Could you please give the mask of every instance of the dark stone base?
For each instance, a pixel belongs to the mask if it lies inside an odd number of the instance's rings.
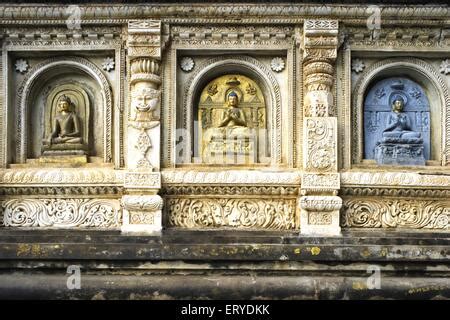
[[[338,237],[299,237],[297,233],[279,232],[240,232],[164,230],[161,237],[145,236],[122,236],[119,231],[102,231],[14,230],[3,227],[0,233],[0,299],[245,299],[450,299],[450,234],[446,232],[390,232],[378,230],[362,231],[343,231],[343,235]],[[67,267],[73,265],[81,266],[81,288],[70,290],[66,286],[68,278]],[[369,279],[375,268],[380,268],[380,288],[373,288]]]
[[[379,165],[385,165],[425,165],[424,150],[423,144],[406,144],[384,143],[379,143],[375,148],[375,159]]]

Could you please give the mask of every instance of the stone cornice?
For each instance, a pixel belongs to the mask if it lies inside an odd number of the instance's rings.
[[[156,4],[138,5],[134,4],[80,5],[81,19],[81,24],[122,24],[127,23],[129,19],[160,19],[164,22],[177,23],[250,23],[302,23],[305,18],[326,18],[340,19],[350,24],[365,25],[370,14],[366,12],[367,8],[373,4],[360,5],[332,4],[326,5],[297,3],[299,4],[204,4]],[[420,21],[421,25],[430,24],[443,26],[450,25],[450,7],[443,5],[380,5],[382,22],[383,25],[396,25],[415,24]],[[68,16],[67,5],[33,5],[0,5],[0,25],[17,25],[56,24],[65,25]]]

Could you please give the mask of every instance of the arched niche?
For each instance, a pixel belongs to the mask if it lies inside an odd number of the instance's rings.
[[[412,58],[391,58],[378,61],[365,70],[361,75],[353,91],[352,102],[352,153],[353,163],[361,163],[364,158],[364,104],[366,97],[370,90],[378,82],[388,78],[397,77],[409,79],[422,88],[429,102],[430,112],[430,158],[433,164],[440,165],[438,164],[447,165],[450,161],[450,132],[446,131],[445,123],[450,121],[450,98],[447,86],[445,82],[433,66],[420,59]]]
[[[111,90],[108,82],[100,69],[88,60],[80,57],[55,57],[39,63],[30,70],[18,91],[16,102],[18,106],[16,117],[16,155],[12,162],[25,163],[28,159],[40,157],[42,141],[47,132],[51,114],[47,109],[50,97],[54,93],[71,87],[86,99],[90,109],[82,111],[90,118],[88,126],[83,134],[88,134],[84,137],[89,141],[89,156],[102,158],[102,162],[112,162],[111,130],[112,126],[112,103]]]
[[[194,116],[198,106],[202,92],[208,83],[219,77],[231,74],[239,74],[249,78],[256,83],[262,92],[266,106],[267,135],[267,150],[268,160],[272,165],[277,164],[281,164],[282,160],[281,151],[281,97],[279,84],[273,75],[270,69],[256,59],[248,56],[236,56],[218,56],[208,60],[203,63],[196,68],[196,72],[189,78],[183,97],[182,112],[179,127],[187,131],[185,145],[189,147],[191,152],[186,152],[181,155],[176,153],[177,162],[192,163],[194,158],[199,157],[199,149],[195,148],[195,129],[194,121],[197,116]]]
[[[249,163],[262,163],[269,155],[266,131],[266,106],[263,92],[257,83],[250,78],[240,74],[227,74],[214,79],[205,86],[201,93],[198,104],[194,105],[194,123],[197,123],[197,140],[195,144],[199,146],[203,163],[229,163],[236,164],[236,162]],[[236,96],[236,107],[230,110],[229,101],[230,94]],[[234,156],[224,158],[224,153],[230,153],[242,159],[234,159]],[[213,161],[218,150],[218,157]],[[236,118],[239,123],[236,127]],[[231,118],[230,113],[235,117]]]

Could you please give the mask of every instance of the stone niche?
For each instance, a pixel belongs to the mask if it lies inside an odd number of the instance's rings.
[[[376,159],[379,164],[416,165],[425,165],[425,160],[430,160],[430,132],[431,122],[429,101],[422,87],[415,82],[405,77],[391,77],[376,82],[367,93],[364,104],[364,159]],[[396,103],[402,111],[393,111]]]
[[[54,163],[73,165],[81,165],[88,162],[99,163],[111,162],[111,147],[112,107],[111,91],[108,81],[101,70],[93,63],[85,58],[72,56],[68,57],[28,58],[32,67],[23,75],[16,75],[15,80],[17,88],[13,88],[17,94],[11,96],[16,120],[14,124],[17,135],[10,135],[8,138],[12,147],[10,151],[10,164],[44,165]],[[61,113],[61,100],[67,101],[68,107],[67,113]]]
[[[195,56],[179,52],[176,74],[176,94],[173,99],[176,103],[176,142],[174,148],[175,164],[189,165],[262,166],[281,164],[288,156],[282,154],[289,148],[283,149],[283,144],[290,138],[287,131],[293,117],[288,114],[292,109],[288,108],[290,92],[289,88],[286,56],[279,55],[275,56],[268,55],[252,56],[244,54],[208,55]],[[228,95],[232,92],[236,93],[238,101],[238,108],[244,115],[247,129],[227,129],[225,124],[221,127],[222,116],[228,105]],[[223,134],[210,136],[213,130],[230,133],[234,137],[223,138]],[[226,156],[227,152],[232,155]],[[272,67],[277,61],[277,65]]]
[[[447,102],[449,98],[446,79],[439,73],[439,67],[440,59],[432,59],[397,57],[380,59],[357,55],[352,61],[352,85],[351,132],[347,131],[351,139],[351,149],[352,163],[358,165],[369,166],[383,163],[376,161],[377,155],[383,147],[388,153],[400,156],[399,161],[388,161],[383,164],[401,166],[440,166],[448,164],[449,144],[449,132],[445,122],[449,112]],[[392,106],[396,98],[402,101],[405,124],[402,129],[406,134],[400,144],[393,143],[391,138],[387,139],[384,132],[389,126],[389,114],[393,115]],[[391,136],[400,129],[392,128]],[[411,158],[409,154],[413,154],[417,155]]]
[[[250,164],[267,161],[268,150],[266,126],[266,108],[264,96],[258,84],[248,77],[237,74],[228,74],[214,79],[203,89],[198,102],[195,122],[198,126],[197,151],[203,163],[218,164]],[[235,107],[230,106],[230,101],[234,101]]]

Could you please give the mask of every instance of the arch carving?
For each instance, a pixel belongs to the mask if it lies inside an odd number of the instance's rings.
[[[440,106],[436,106],[436,101],[433,105],[430,98],[431,113],[439,110],[440,122],[440,128],[438,128],[441,138],[439,142],[440,156],[441,165],[446,165],[450,164],[450,130],[445,128],[450,128],[450,97],[448,88],[444,80],[433,66],[423,60],[416,58],[406,58],[391,58],[378,61],[365,70],[361,75],[352,93],[352,110],[351,114],[352,128],[352,163],[356,164],[362,162],[363,152],[363,136],[364,128],[363,113],[365,95],[370,86],[382,75],[388,71],[393,71],[410,72],[412,80],[417,81],[423,85],[432,89],[437,96]]]
[[[32,68],[23,81],[17,92],[17,101],[18,105],[17,112],[17,122],[16,161],[20,163],[25,163],[27,155],[27,145],[28,127],[27,108],[30,103],[29,99],[34,85],[36,84],[42,75],[53,69],[68,66],[82,71],[93,78],[97,82],[101,89],[101,93],[103,104],[103,110],[104,114],[103,121],[104,128],[102,137],[103,141],[103,158],[104,162],[112,162],[112,156],[111,130],[112,126],[112,97],[110,85],[100,69],[94,64],[85,58],[79,57],[56,57],[45,60]]]

